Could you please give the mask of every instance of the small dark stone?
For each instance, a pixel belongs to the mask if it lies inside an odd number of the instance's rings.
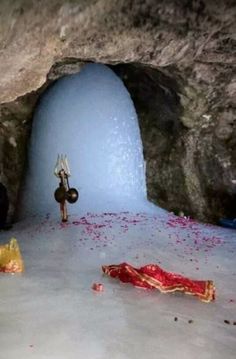
[[[174,320],[175,322],[178,321],[178,317],[175,317]]]
[[[230,321],[228,320],[224,320],[225,325],[226,324],[230,324]]]
[[[233,325],[236,325],[236,321],[235,322],[234,320]]]
[[[188,320],[189,325],[190,324],[193,323],[193,320],[189,319],[191,320]]]

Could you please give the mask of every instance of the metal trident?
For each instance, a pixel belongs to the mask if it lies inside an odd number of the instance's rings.
[[[71,174],[68,163],[67,157],[65,154],[63,157],[62,153],[60,156],[58,153],[57,161],[55,166],[54,173],[56,177],[60,177],[59,172],[60,174],[60,171],[64,170],[64,172],[69,178],[71,175]]]
[[[64,223],[68,220],[68,216],[66,202],[67,201],[70,203],[75,203],[78,199],[79,195],[78,191],[74,188],[70,188],[68,178],[71,175],[68,163],[67,156],[65,155],[60,155],[58,154],[57,160],[54,171],[55,176],[59,178],[60,180],[59,187],[55,190],[54,195],[54,196],[56,200],[60,205],[61,218]]]

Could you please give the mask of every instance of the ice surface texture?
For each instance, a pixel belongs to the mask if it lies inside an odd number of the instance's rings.
[[[35,113],[29,150],[29,166],[26,179],[21,209],[21,213],[42,213],[58,210],[58,205],[55,201],[53,195],[54,191],[58,185],[58,180],[53,174],[57,154],[67,154],[72,175],[70,185],[79,189],[81,199],[75,204],[71,205],[69,211],[75,212],[77,208],[85,207],[89,209],[108,210],[120,205],[120,210],[129,209],[146,200],[146,193],[145,170],[142,145],[137,116],[132,100],[122,81],[114,73],[110,68],[101,64],[86,64],[80,73],[63,77],[51,86],[42,97]]]

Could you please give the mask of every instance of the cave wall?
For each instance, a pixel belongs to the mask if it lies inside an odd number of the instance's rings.
[[[92,61],[109,64],[119,71],[134,100],[139,115],[147,167],[147,177],[149,196],[153,201],[168,209],[177,211],[182,210],[187,214],[204,221],[215,221],[220,216],[236,216],[236,78],[235,74],[236,56],[235,48],[236,10],[234,1],[171,0],[167,1],[143,0],[90,0],[70,1],[2,0],[0,6],[0,157],[1,181],[9,188],[12,216],[16,204],[25,164],[27,140],[30,132],[33,111],[38,98],[44,89],[54,80],[64,74],[78,72],[84,62]]]
[[[165,75],[156,69],[133,64],[134,65],[122,65],[114,66],[114,70],[120,75],[130,92],[138,111],[144,148],[144,156],[147,163],[147,182],[149,199],[165,208],[176,213],[182,211],[191,216],[215,222],[220,216],[235,216],[235,171],[236,165],[235,140],[235,122],[232,111],[225,111],[221,120],[217,120],[219,115],[218,113],[215,118],[208,114],[208,103],[202,94],[182,80],[177,81],[171,77]],[[184,102],[192,100],[192,113],[189,109],[190,103],[186,108]],[[184,93],[187,88],[188,94]]]

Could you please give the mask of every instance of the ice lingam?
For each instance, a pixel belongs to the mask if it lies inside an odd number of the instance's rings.
[[[53,195],[56,184],[56,180],[53,175],[53,170],[58,153],[65,153],[68,157],[73,178],[73,186],[79,190],[80,198],[78,202],[69,208],[69,213],[76,213],[80,211],[140,210],[147,205],[145,175],[145,168],[142,145],[137,116],[132,100],[122,81],[109,67],[101,64],[86,64],[79,73],[66,76],[60,79],[47,89],[41,98],[34,114],[28,157],[28,169],[23,190],[21,210],[21,215],[52,213],[58,210]]]

